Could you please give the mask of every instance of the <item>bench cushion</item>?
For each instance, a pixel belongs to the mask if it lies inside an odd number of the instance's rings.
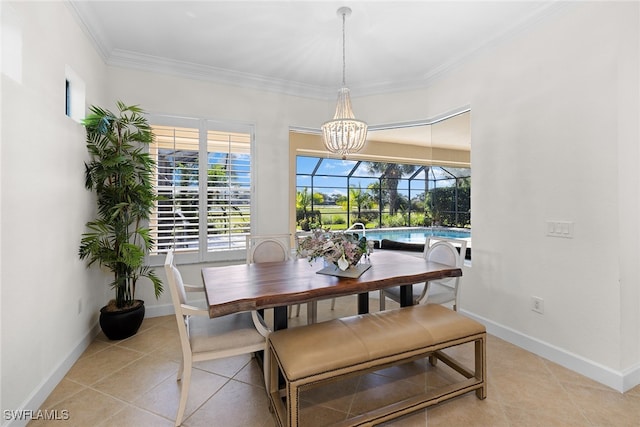
[[[303,327],[276,331],[269,336],[273,350],[287,379],[293,381],[310,376],[395,355],[484,333],[486,328],[481,324],[444,306],[428,304],[348,317],[310,325]],[[310,348],[314,351],[299,351]]]

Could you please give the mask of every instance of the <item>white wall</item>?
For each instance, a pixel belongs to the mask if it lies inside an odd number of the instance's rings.
[[[571,3],[508,40],[485,49],[467,63],[449,71],[425,90],[353,99],[357,115],[372,125],[429,118],[465,105],[471,105],[473,182],[472,202],[474,265],[465,270],[461,309],[484,320],[494,332],[513,339],[619,389],[627,387],[614,382],[621,378],[637,380],[640,346],[638,341],[639,287],[639,157],[638,33],[640,12],[638,3]],[[23,71],[20,83],[2,75],[2,205],[2,409],[13,409],[36,400],[92,332],[98,309],[110,294],[107,288],[90,282],[107,281],[94,269],[87,271],[77,257],[78,240],[93,209],[92,199],[83,188],[84,130],[62,114],[64,70],[67,63],[87,82],[87,104],[113,105],[116,100],[138,104],[149,111],[254,123],[256,131],[255,200],[258,213],[254,231],[266,233],[288,230],[288,126],[316,127],[333,112],[331,103],[117,68],[105,68],[63,6],[55,3],[11,3],[11,10],[23,33]],[[546,220],[567,220],[575,222],[575,239],[546,238]],[[149,288],[140,291],[147,303],[148,313],[167,308],[168,294],[156,302]],[[539,315],[529,309],[532,294],[545,299],[545,315]],[[188,266],[186,280],[199,281],[199,266]],[[82,298],[83,311],[77,315],[77,299]]]
[[[637,321],[623,337],[622,319],[638,311],[638,166],[638,3],[583,3],[573,5],[510,43],[498,47],[455,77],[475,85],[477,89],[471,96],[474,187],[472,203],[474,234],[474,261],[463,303],[467,309],[492,321],[613,370],[622,371],[638,361]],[[567,220],[575,222],[575,239],[546,238],[546,220]],[[528,309],[532,294],[545,299],[545,313],[542,317]],[[624,86],[635,96],[618,96]],[[634,73],[637,79],[629,79],[625,73]],[[630,344],[623,355],[622,342]],[[629,298],[629,305],[622,307],[622,300]]]
[[[639,169],[639,3],[581,2],[554,9],[555,13],[506,41],[483,50],[470,61],[450,71],[425,91],[370,98],[364,116],[384,117],[384,104],[415,107],[421,99],[428,117],[461,105],[471,105],[473,190],[472,194],[473,266],[465,271],[461,308],[490,324],[490,330],[620,390],[639,383],[639,302]],[[546,237],[546,220],[567,220],[575,223],[575,238],[569,239]],[[530,310],[530,296],[543,297],[546,312],[542,316]]]
[[[87,270],[77,255],[80,236],[95,204],[84,187],[83,165],[86,155],[84,144],[84,127],[64,115],[65,95],[65,66],[69,66],[86,82],[88,102],[102,102],[106,68],[61,2],[34,3],[30,2],[7,3],[2,1],[2,32],[9,37],[3,37],[1,159],[1,289],[2,409],[19,409],[42,400],[59,379],[60,367],[73,362],[93,335],[98,308],[105,303],[106,280],[97,269]]]

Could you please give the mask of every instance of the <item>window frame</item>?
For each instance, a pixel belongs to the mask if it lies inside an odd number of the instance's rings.
[[[233,248],[210,251],[207,244],[208,230],[207,212],[208,208],[207,199],[202,203],[202,194],[208,194],[208,166],[207,131],[242,133],[249,134],[249,166],[250,170],[249,201],[250,220],[248,235],[252,226],[251,221],[255,211],[254,200],[254,194],[256,170],[255,165],[255,125],[252,123],[225,121],[199,117],[191,117],[163,114],[148,114],[148,121],[151,126],[161,126],[197,129],[199,137],[198,150],[198,160],[199,228],[198,235],[199,247],[197,251],[189,252],[175,252],[175,261],[184,264],[192,264],[210,262],[218,262],[244,260],[246,253],[246,248]],[[150,266],[163,266],[166,252],[147,255],[147,261]],[[157,177],[157,170],[153,180]]]

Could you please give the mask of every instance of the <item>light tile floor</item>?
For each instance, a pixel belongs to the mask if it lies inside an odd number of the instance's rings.
[[[622,394],[490,335],[487,352],[488,366],[488,398],[480,402],[473,392],[386,424],[399,427],[476,426],[490,427],[513,426],[608,426],[640,426],[640,387]],[[53,425],[76,426],[173,426],[180,389],[176,377],[181,354],[174,316],[146,319],[137,335],[122,341],[110,341],[101,335],[97,337],[48,398],[41,409],[68,411],[69,421],[32,421],[29,426]],[[184,426],[251,427],[276,425],[269,411],[260,368],[253,357],[242,356],[198,364],[193,374]],[[303,427],[322,426],[421,389],[426,385],[449,381],[456,375],[441,363],[434,368],[422,360],[367,375],[338,382],[306,392],[301,410]],[[319,319],[355,314],[355,297],[338,298],[334,312],[329,309],[329,300],[319,303]],[[454,356],[471,364],[473,347],[462,347],[454,350]],[[304,323],[305,309],[303,305],[301,317],[291,319],[290,325]],[[371,310],[377,307],[378,299],[371,299]]]

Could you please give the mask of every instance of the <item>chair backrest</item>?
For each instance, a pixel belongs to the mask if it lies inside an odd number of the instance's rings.
[[[462,268],[465,258],[467,241],[458,239],[452,239],[436,237],[427,237],[425,244],[424,258],[428,260],[437,262],[454,267]],[[448,278],[427,282],[423,293],[420,298],[420,301],[433,302],[440,304],[451,301],[453,301],[453,309],[457,311],[458,303],[458,296],[460,277]],[[439,295],[431,295],[430,287],[437,284],[450,288],[450,291]]]
[[[176,313],[181,313],[181,304],[185,304],[187,300],[183,279],[178,269],[174,263],[174,253],[170,250],[166,256],[164,266],[169,286],[172,299]]]
[[[191,351],[188,328],[187,324],[189,319],[183,308],[187,303],[186,293],[182,276],[178,269],[174,263],[174,255],[173,251],[169,251],[166,256],[164,266],[167,279],[176,317],[183,356],[186,357]]]
[[[274,235],[247,235],[246,240],[246,245],[247,251],[246,260],[247,264],[255,263],[270,262],[285,261],[289,259],[290,253],[290,244],[291,234],[276,234]]]
[[[423,254],[425,259],[430,260],[444,264],[461,268],[464,264],[467,242],[466,240],[435,237],[426,237],[425,247]]]

